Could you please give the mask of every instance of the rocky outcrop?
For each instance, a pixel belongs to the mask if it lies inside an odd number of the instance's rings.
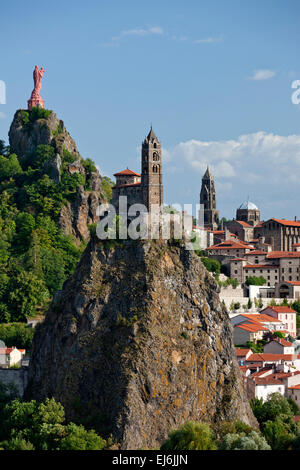
[[[71,154],[75,154],[80,157],[76,144],[66,129],[63,121],[58,119],[57,115],[52,110],[47,118],[38,119],[33,122],[28,121],[29,111],[19,110],[15,114],[9,132],[9,143],[11,153],[16,153],[21,160],[34,151],[38,145],[49,145],[53,146],[58,154],[62,155],[64,149],[68,150]]]
[[[179,246],[160,241],[125,241],[121,244],[108,244],[92,238],[73,276],[66,282],[62,291],[56,295],[43,323],[37,326],[34,340],[27,392],[27,397],[41,400],[52,395],[65,406],[67,417],[91,425],[103,435],[113,434],[121,449],[158,448],[170,431],[188,420],[204,420],[210,422],[239,419],[252,425],[258,426],[246,399],[233,344],[231,322],[219,299],[217,283],[204,267],[196,254]]]
[[[59,154],[56,155],[56,156],[50,159],[45,163],[43,171],[50,176],[50,178],[54,180],[57,184],[61,181],[61,177],[60,170],[62,162]]]
[[[62,163],[64,160],[64,152],[67,151],[72,157],[73,162],[65,163],[66,171],[71,175],[78,173],[86,177],[86,171],[83,164],[83,159],[79,153],[75,142],[66,129],[63,121],[59,119],[53,111],[47,111],[46,117],[30,121],[30,111],[18,110],[15,115],[9,131],[9,141],[11,152],[17,154],[20,161],[25,161],[28,157],[34,153],[38,145],[48,145],[54,148],[55,152],[55,156],[47,161],[43,167],[43,172],[48,175],[58,185],[61,180]],[[75,199],[64,204],[58,217],[58,226],[68,235],[73,235],[79,243],[82,239],[89,240],[89,235],[88,225],[98,222],[97,209],[101,203],[106,201],[102,188],[102,179],[97,169],[89,175],[90,181],[89,188],[85,189],[82,185],[77,188],[77,195]]]

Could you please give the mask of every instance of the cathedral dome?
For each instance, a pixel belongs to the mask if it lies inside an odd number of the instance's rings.
[[[259,210],[257,206],[253,203],[249,201],[246,201],[242,203],[238,209],[245,210]]]

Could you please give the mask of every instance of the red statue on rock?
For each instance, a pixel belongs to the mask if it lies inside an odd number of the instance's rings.
[[[41,68],[40,70],[38,66],[35,66],[35,68],[33,74],[34,85],[34,89],[32,92],[31,97],[28,101],[28,110],[30,111],[33,107],[37,107],[44,108],[44,101],[41,97],[40,94],[41,86],[41,82],[45,69]]]

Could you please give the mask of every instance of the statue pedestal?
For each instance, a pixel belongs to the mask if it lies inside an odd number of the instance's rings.
[[[28,101],[28,110],[30,111],[33,107],[37,107],[44,108],[44,100],[40,97],[36,98],[30,98]]]

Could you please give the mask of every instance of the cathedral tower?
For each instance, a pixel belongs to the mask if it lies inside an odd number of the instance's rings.
[[[161,150],[161,145],[153,131],[152,125],[150,131],[142,144],[142,169],[141,180],[142,202],[147,208],[148,212],[151,212],[152,204],[158,204],[159,208],[163,203],[162,167]]]
[[[214,183],[214,179],[207,166],[207,169],[202,179],[202,185],[200,195],[200,204],[204,204],[204,227],[214,230],[218,228],[219,217],[219,213],[216,208],[216,193]]]

